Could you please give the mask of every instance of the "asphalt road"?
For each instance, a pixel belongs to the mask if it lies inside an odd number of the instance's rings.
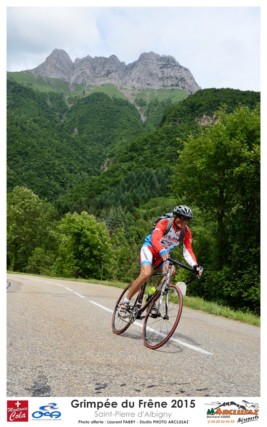
[[[7,289],[7,396],[55,396],[59,397],[80,396],[163,396],[236,396],[249,397],[260,396],[260,328],[185,308],[173,340],[158,350],[151,350],[145,347],[142,340],[142,330],[140,325],[132,325],[121,337],[113,334],[111,328],[111,317],[115,302],[121,290],[116,288],[88,283],[12,274],[8,276],[9,285]]]

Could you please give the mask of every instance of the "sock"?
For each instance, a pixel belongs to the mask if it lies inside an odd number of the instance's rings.
[[[130,300],[126,297],[125,297],[123,302],[129,304],[130,302]]]

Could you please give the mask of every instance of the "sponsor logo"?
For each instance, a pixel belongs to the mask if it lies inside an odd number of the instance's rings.
[[[36,420],[38,420],[43,419],[41,420],[48,419],[59,419],[61,416],[61,412],[58,410],[57,403],[48,403],[48,404],[40,406],[38,410],[34,411],[32,414],[32,418]]]
[[[207,410],[207,417],[210,422],[222,423],[229,422],[236,422],[242,424],[247,423],[251,421],[259,421],[259,404],[243,400],[239,403],[234,401],[224,402],[213,402],[209,404],[211,408]]]
[[[28,422],[28,401],[24,400],[8,400],[7,403],[7,422]]]

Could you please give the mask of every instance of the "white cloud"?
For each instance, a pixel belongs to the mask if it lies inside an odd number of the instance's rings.
[[[85,13],[85,11],[79,8],[9,8],[8,11],[8,57],[13,68],[15,66],[17,58],[22,62],[22,57],[26,61],[31,61],[35,66],[44,61],[54,48],[58,48],[66,50],[73,59],[80,56],[84,56],[85,52],[90,53],[90,46],[95,48],[101,41],[96,22],[97,11],[94,9],[90,9],[90,13]]]

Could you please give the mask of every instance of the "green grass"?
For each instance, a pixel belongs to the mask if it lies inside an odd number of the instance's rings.
[[[144,102],[147,104],[152,101],[156,100],[156,99],[160,102],[166,99],[170,99],[173,103],[176,103],[181,101],[187,98],[189,95],[188,93],[181,89],[171,88],[166,89],[162,88],[158,89],[151,89],[139,90],[135,98],[135,102],[138,104]]]
[[[199,310],[210,314],[227,318],[237,321],[255,326],[260,326],[260,318],[252,313],[248,312],[238,311],[233,310],[228,307],[217,304],[217,303],[205,301],[205,300],[199,297],[192,297],[186,296],[184,299],[184,306],[195,310]],[[82,282],[83,283],[91,283],[120,288],[122,289],[126,287],[127,283],[116,281],[104,281],[93,279],[80,279],[72,278],[56,277],[55,279],[61,280]],[[25,273],[13,272],[9,271],[8,274],[18,274],[36,276],[40,277],[40,275],[30,274]],[[47,277],[51,278],[51,276],[46,276],[42,275],[41,277]]]
[[[40,92],[62,92],[65,94],[70,94],[69,84],[63,80],[48,78],[44,78],[35,75],[29,72],[7,72],[8,78],[15,80],[18,83],[27,87],[31,88]]]
[[[93,93],[98,93],[100,92],[105,94],[112,98],[113,97],[121,99],[127,100],[127,99],[119,89],[117,89],[114,85],[110,84],[104,84],[100,86],[95,86],[89,85],[84,88],[85,93],[84,96],[87,96]]]
[[[234,320],[249,324],[256,326],[260,326],[260,318],[252,313],[248,312],[239,311],[233,310],[228,307],[220,305],[216,303],[207,301],[199,297],[190,297],[186,296],[184,299],[184,306],[188,307],[192,309],[203,311],[213,315],[220,316]]]

